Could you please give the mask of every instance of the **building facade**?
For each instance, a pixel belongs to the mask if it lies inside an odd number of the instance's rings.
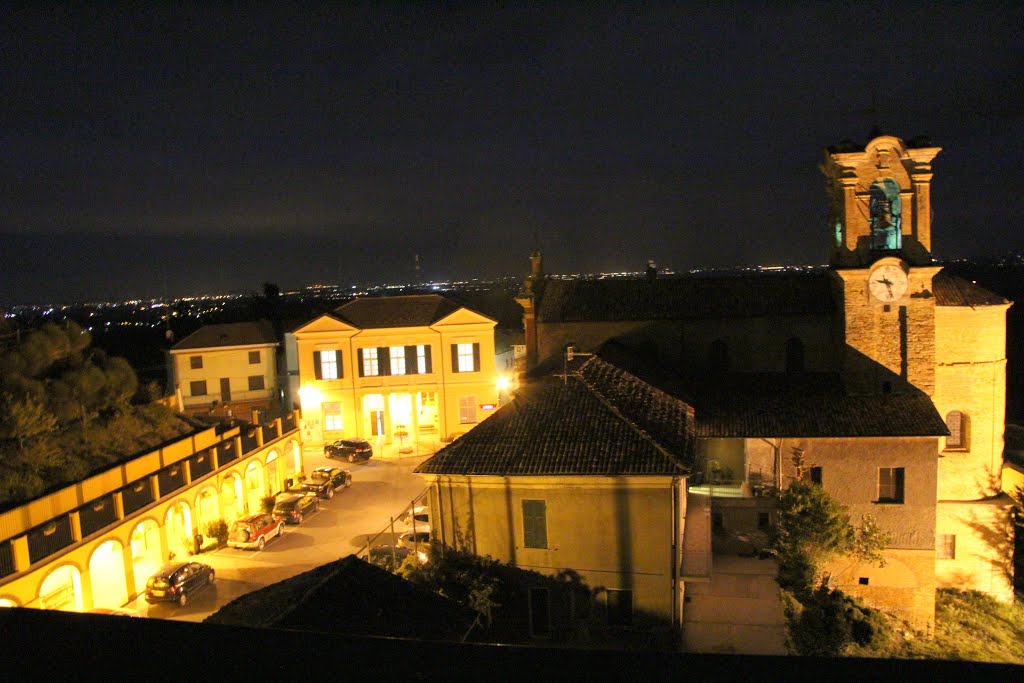
[[[263,321],[204,326],[170,348],[171,384],[184,411],[190,413],[214,413],[260,422],[269,415],[275,415],[280,406],[277,360],[278,338],[270,322]]]
[[[449,441],[471,429],[498,407],[498,394],[494,347],[494,320],[438,294],[385,297],[365,297],[356,299],[299,327],[293,333],[296,340],[304,443],[315,450],[339,438],[361,437],[379,444],[394,444],[401,450],[419,450],[421,445]]]

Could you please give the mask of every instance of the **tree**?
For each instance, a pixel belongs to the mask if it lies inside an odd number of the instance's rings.
[[[17,441],[19,451],[24,452],[28,444],[33,440],[42,436],[51,434],[57,430],[57,419],[48,411],[43,403],[31,397],[27,397],[19,399],[9,395],[5,395],[2,402],[3,408],[4,431]]]

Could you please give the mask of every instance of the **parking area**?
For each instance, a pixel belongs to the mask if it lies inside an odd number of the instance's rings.
[[[323,564],[357,552],[365,546],[366,542],[387,527],[391,518],[399,516],[424,490],[423,480],[412,472],[430,453],[419,455],[376,455],[366,463],[348,464],[325,458],[322,454],[310,453],[303,455],[307,472],[318,466],[343,467],[352,473],[352,486],[337,491],[331,499],[321,499],[319,509],[305,516],[301,524],[287,526],[282,536],[269,541],[263,550],[246,550],[228,547],[186,558],[213,567],[216,578],[212,584],[197,590],[183,607],[170,603],[148,604],[142,596],[128,606],[142,616],[189,621],[201,621],[225,604],[241,595],[285,579]],[[374,543],[394,542],[394,538],[384,535]],[[406,531],[405,526],[396,524],[396,532]]]

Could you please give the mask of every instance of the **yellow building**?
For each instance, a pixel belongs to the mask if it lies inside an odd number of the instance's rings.
[[[498,395],[494,340],[495,321],[438,294],[383,297],[360,297],[294,330],[297,347],[304,445],[317,449],[339,438],[363,437],[376,444],[393,444],[401,450],[418,449],[420,445],[456,439],[497,409]]]
[[[204,413],[215,412],[220,415],[232,415],[258,423],[264,417],[252,411],[276,411],[279,405],[278,390],[277,356],[278,340],[272,325],[266,321],[206,325],[170,348],[172,386],[184,411],[190,413]]]

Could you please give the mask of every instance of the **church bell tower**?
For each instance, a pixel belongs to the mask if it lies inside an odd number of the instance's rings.
[[[833,235],[830,262],[837,281],[837,299],[843,314],[844,353],[841,373],[847,391],[855,394],[900,393],[913,387],[932,395],[935,387],[935,303],[932,280],[941,268],[933,264],[931,252],[931,210],[930,199],[931,163],[941,148],[909,144],[896,137],[883,135],[870,140],[864,147],[844,144],[828,149],[823,166],[829,200],[829,228]]]

